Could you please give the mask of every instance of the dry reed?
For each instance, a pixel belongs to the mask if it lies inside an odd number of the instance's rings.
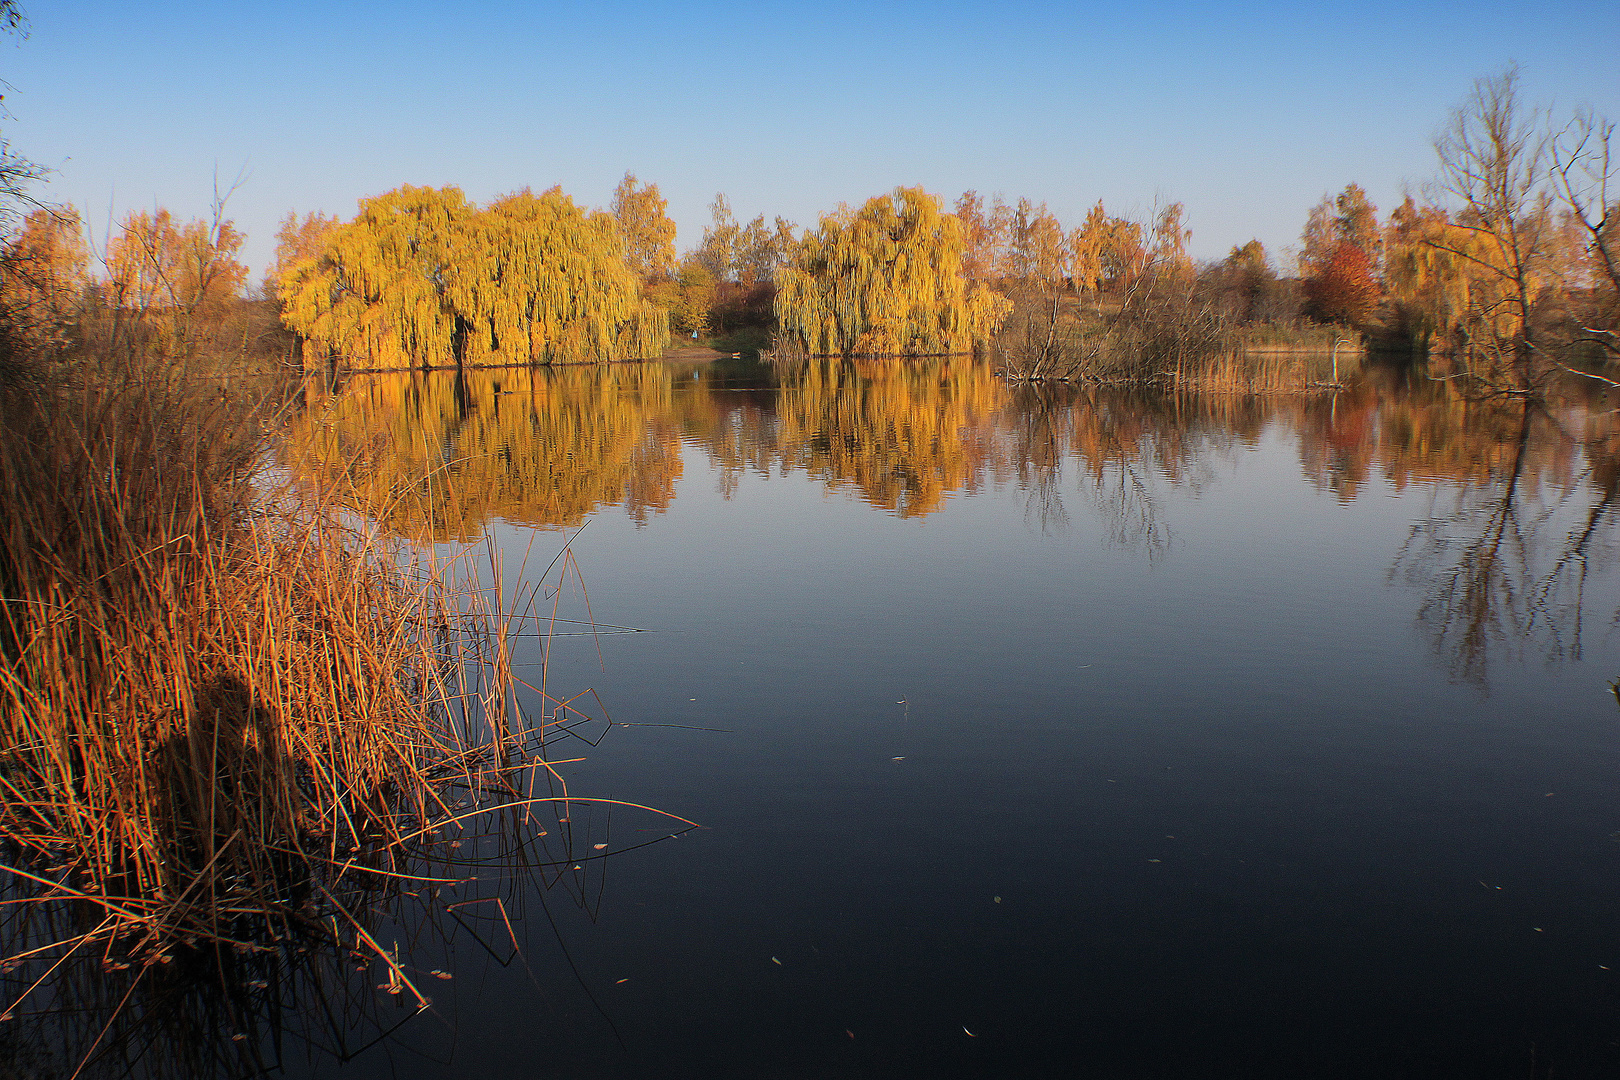
[[[518,706],[509,639],[531,614],[541,585],[533,586],[522,611],[505,606],[493,547],[494,587],[485,588],[460,559],[445,563],[382,546],[311,493],[286,484],[266,486],[258,417],[206,383],[82,373],[73,385],[8,380],[0,454],[0,849],[10,905],[71,904],[80,912],[73,934],[34,946],[31,954],[63,956],[94,942],[123,965],[147,966],[199,945],[263,953],[304,930],[372,952],[421,1006],[428,1001],[355,915],[371,890],[424,880],[420,856],[442,833],[493,807],[527,809],[570,798],[543,752],[547,736],[579,715],[538,687],[541,715],[532,719]]]

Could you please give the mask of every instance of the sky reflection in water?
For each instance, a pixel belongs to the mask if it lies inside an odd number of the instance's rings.
[[[532,540],[542,566],[572,529],[594,619],[655,632],[554,640],[552,682],[597,689],[617,726],[568,773],[575,791],[650,803],[703,823],[701,831],[615,859],[588,904],[536,893],[523,912],[527,969],[457,950],[457,981],[440,1014],[341,1070],[346,1075],[440,1075],[441,1069],[526,1076],[1023,1076],[1082,1065],[1099,1075],[1416,1076],[1595,1076],[1617,1066],[1620,726],[1608,681],[1620,675],[1614,513],[1620,458],[1613,402],[1568,399],[1542,413],[1467,404],[1443,387],[1375,373],[1336,399],[1165,398],[1091,390],[1011,390],[970,362],[820,364],[783,375],[747,367],[639,366],[355,378],[330,397],[315,395],[287,451],[401,536],[453,544],[492,528],[513,569]],[[599,817],[616,841],[656,823]],[[587,618],[577,591],[560,614]]]

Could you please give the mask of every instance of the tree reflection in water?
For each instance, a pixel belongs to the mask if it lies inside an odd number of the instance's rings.
[[[1297,448],[1299,473],[1328,497],[1350,503],[1375,486],[1432,491],[1429,512],[1412,525],[1388,576],[1418,591],[1416,621],[1453,677],[1485,685],[1493,661],[1532,653],[1551,662],[1581,659],[1597,575],[1613,569],[1620,484],[1620,427],[1595,399],[1503,407],[1467,402],[1438,384],[1404,385],[1375,373],[1350,390],[1319,397],[1219,397],[1001,384],[981,365],[958,359],[814,361],[751,389],[722,388],[663,365],[365,376],[333,389],[315,386],[287,441],[285,462],[392,532],[422,542],[470,537],[494,517],[546,527],[570,527],[608,506],[646,522],[673,504],[684,451],[708,456],[724,498],[735,497],[745,476],[798,473],[894,516],[916,519],[949,512],[953,497],[996,487],[1023,493],[1026,521],[1043,532],[1063,530],[1091,509],[1106,541],[1160,560],[1173,552],[1172,495],[1203,493],[1217,482],[1219,461],[1238,458],[1280,430]],[[358,972],[350,943],[336,938],[269,942],[240,954],[184,956],[152,970],[118,968],[117,956],[72,956],[0,1032],[0,1071],[68,1073],[91,1045],[103,1071],[163,1076],[224,1075],[261,1070],[297,1054],[348,1057],[389,1032],[402,1016],[374,967]],[[438,894],[402,885],[355,899],[373,933],[412,942],[414,957],[482,955],[487,963],[512,963],[524,899],[565,891],[581,907],[594,903],[601,866],[578,805],[572,822],[556,822],[551,852],[503,844],[492,825],[488,853],[512,860],[495,887],[447,886]],[[74,910],[7,904],[5,956],[82,931]],[[4,975],[6,1001],[14,1000],[51,966],[31,960]],[[467,860],[438,849],[424,864],[450,880],[465,877]]]
[[[1422,484],[1457,502],[1415,524],[1391,576],[1426,589],[1419,618],[1459,678],[1482,678],[1487,649],[1541,635],[1549,658],[1579,654],[1585,575],[1606,546],[1616,483],[1614,423],[1591,402],[1566,401],[1558,413],[1469,402],[1443,385],[1371,369],[1347,391],[1312,396],[1185,395],[1052,385],[1008,387],[968,358],[817,360],[803,361],[744,391],[712,385],[700,372],[658,365],[359,376],[332,393],[316,388],[286,441],[289,465],[342,492],[349,506],[413,540],[469,539],[492,517],[543,527],[572,527],[605,507],[620,506],[639,524],[670,506],[682,471],[681,443],[705,452],[724,498],[734,497],[743,476],[803,473],[902,518],[939,514],[953,497],[1009,484],[1026,494],[1026,520],[1043,532],[1071,524],[1070,493],[1084,497],[1109,543],[1140,549],[1155,561],[1169,550],[1173,534],[1165,512],[1166,488],[1196,493],[1215,481],[1214,463],[1253,446],[1274,426],[1295,431],[1305,477],[1348,503],[1377,478],[1399,490]],[[1597,494],[1578,528],[1566,519],[1587,490]],[[1550,550],[1549,530],[1567,527],[1571,534]]]
[[[1492,660],[1537,654],[1548,663],[1581,660],[1588,619],[1587,597],[1590,574],[1612,562],[1615,552],[1613,517],[1620,484],[1620,441],[1609,414],[1557,413],[1534,403],[1482,407],[1480,426],[1495,436],[1477,474],[1452,489],[1450,505],[1416,522],[1393,564],[1390,574],[1424,591],[1416,621],[1453,677],[1486,686]],[[1572,430],[1565,419],[1575,419],[1580,430]]]

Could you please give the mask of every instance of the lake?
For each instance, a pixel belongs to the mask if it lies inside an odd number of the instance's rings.
[[[598,1077],[1193,1076],[1575,1077],[1620,1075],[1620,652],[1615,510],[1620,486],[1620,400],[1578,387],[1543,409],[1469,403],[1445,385],[1372,368],[1342,392],[1261,398],[1164,396],[1099,388],[1011,387],[966,360],[818,362],[783,371],[745,362],[359,376],[310,394],[286,450],[392,535],[447,550],[493,536],[512,591],[568,544],[580,573],[562,592],[550,639],[532,622],[515,657],[531,671],[548,641],[550,686],[591,691],[589,743],[554,747],[571,793],[652,805],[701,825],[671,840],[668,820],[604,803],[574,813],[588,859],[497,888],[503,901],[375,927],[430,984],[435,1006],[346,1063],[292,1043],[277,1050],[293,1075]],[[371,1037],[335,1013],[324,1043],[356,1050]]]

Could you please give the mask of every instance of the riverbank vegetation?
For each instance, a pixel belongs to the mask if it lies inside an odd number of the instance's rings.
[[[567,827],[547,827],[576,803],[546,760],[546,742],[584,714],[513,675],[513,637],[541,626],[532,600],[556,588],[555,575],[503,593],[498,559],[478,567],[454,550],[442,559],[383,540],[303,469],[270,452],[305,392],[269,305],[240,299],[228,221],[180,223],[162,214],[134,215],[103,256],[103,276],[87,280],[91,259],[70,212],[39,208],[20,223],[0,267],[0,614],[0,994],[0,1017],[18,1018],[58,964],[89,964],[114,973],[137,1003],[171,963],[219,982],[225,1005],[260,994],[226,979],[275,971],[315,949],[337,958],[340,971],[374,964],[400,996],[424,1005],[428,997],[370,931],[378,904],[444,878],[442,861],[500,817],[506,841],[529,853],[529,873],[577,861]],[[547,855],[533,848],[548,832],[564,841]],[[227,1052],[232,1027],[215,1030]]]
[[[1523,105],[1514,71],[1481,81],[1439,138],[1437,179],[1381,218],[1364,190],[1353,182],[1309,210],[1296,250],[1277,254],[1252,239],[1216,261],[1193,261],[1186,207],[1167,202],[1139,220],[1095,204],[1081,221],[1065,224],[1043,204],[963,192],[950,207],[920,188],[905,188],[825,214],[813,230],[762,214],[742,223],[719,193],[700,241],[682,255],[659,187],[626,173],[605,210],[589,210],[558,189],[515,192],[478,208],[456,188],[401,188],[363,201],[354,219],[290,214],[278,233],[275,264],[250,300],[239,234],[217,197],[211,221],[179,222],[162,209],[128,215],[101,251],[90,252],[73,208],[39,209],[12,231],[4,251],[7,318],[41,355],[131,347],[166,356],[210,356],[220,367],[320,371],[593,363],[660,356],[672,342],[734,353],[893,355],[981,352],[1011,380],[1152,383],[1184,389],[1297,390],[1338,384],[1372,353],[1425,364],[1483,394],[1540,394],[1557,373],[1612,378],[1620,359],[1620,269],[1611,122],[1584,111],[1561,125]]]

